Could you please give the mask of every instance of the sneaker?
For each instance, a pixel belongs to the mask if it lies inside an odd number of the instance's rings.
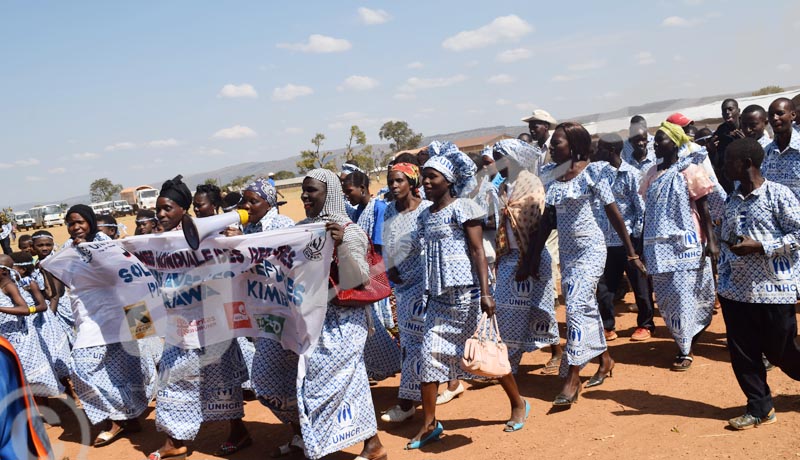
[[[651,338],[652,334],[650,330],[646,328],[642,327],[638,327],[631,336],[630,339],[632,341],[645,341]]]
[[[457,396],[464,392],[465,390],[463,383],[459,382],[458,387],[453,391],[447,389],[442,393],[437,395],[436,405],[440,405],[445,404],[449,402]]]
[[[402,422],[411,418],[416,412],[416,409],[413,405],[408,411],[404,411],[398,404],[383,413],[381,416],[381,420],[385,422],[392,422],[397,423]]]
[[[618,337],[617,333],[613,329],[609,330],[610,329],[605,329],[604,332],[605,339],[607,342],[612,341],[617,339]]]
[[[775,423],[777,418],[773,407],[765,418],[759,418],[747,413],[739,417],[731,419],[728,422],[731,427],[737,430],[744,430],[763,425],[767,425]]]

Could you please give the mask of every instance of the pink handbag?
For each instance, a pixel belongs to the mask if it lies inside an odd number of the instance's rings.
[[[501,340],[495,314],[490,320],[484,312],[479,321],[478,327],[472,337],[465,342],[464,351],[460,367],[465,371],[475,375],[492,378],[500,378],[512,372],[508,356],[507,346]]]

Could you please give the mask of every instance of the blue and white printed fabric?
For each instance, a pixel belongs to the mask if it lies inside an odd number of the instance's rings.
[[[27,380],[35,396],[50,397],[59,395],[63,390],[53,369],[45,349],[35,329],[30,327],[26,316],[17,316],[4,313],[0,313],[0,334],[13,345],[20,359]],[[0,290],[0,307],[10,308],[14,306],[13,301]]]
[[[567,315],[567,343],[565,351],[566,359],[562,361],[560,375],[565,378],[569,366],[582,366],[606,350],[602,322],[596,297],[596,287],[605,266],[606,250],[604,235],[595,219],[596,207],[614,202],[605,162],[589,163],[580,174],[568,181],[554,181],[546,191],[545,204],[556,207],[562,284],[562,291],[565,295]]]
[[[470,374],[465,373],[460,366],[466,340],[472,336],[476,329],[481,314],[480,305],[480,288],[476,286],[453,287],[439,295],[428,298],[422,347],[421,352],[422,360],[419,372],[420,382],[447,382],[454,379],[473,378]]]
[[[294,222],[289,217],[279,214],[277,207],[272,207],[258,223],[248,223],[245,227],[243,231],[244,234],[248,234],[257,233],[263,231],[275,230],[288,227],[293,226]]]
[[[246,366],[248,379],[241,385],[244,390],[253,390],[253,385],[251,379],[253,368],[253,364],[255,356],[255,344],[245,337],[238,337],[236,340],[242,354],[245,365]]]
[[[624,142],[621,153],[621,157],[623,161],[629,164],[639,171],[643,175],[647,173],[650,168],[656,165],[656,158],[654,146],[654,136],[648,133],[648,139],[645,158],[640,162],[635,159],[633,155],[634,147],[627,138]]]
[[[260,402],[265,406],[283,423],[291,423],[296,425],[300,424],[297,397],[297,389],[298,355],[292,351],[284,350],[279,342],[265,338],[256,338],[255,345],[255,354],[251,376],[253,388]]]
[[[553,284],[550,255],[546,249],[542,250],[539,279],[529,278],[523,282],[516,281],[516,270],[520,253],[519,249],[512,249],[510,253],[500,258],[497,270],[497,287],[495,294],[497,320],[501,337],[506,344],[513,373],[516,375],[523,353],[535,351],[549,345],[558,344],[560,340],[553,293]]]
[[[767,180],[745,198],[737,188],[727,199],[725,212],[720,231],[721,239],[733,243],[741,236],[746,236],[762,243],[764,254],[735,255],[725,243],[720,244],[721,253],[719,263],[719,295],[731,300],[746,303],[792,304],[796,303],[798,288],[797,284],[800,265],[800,203],[791,190],[780,184]]]
[[[762,135],[758,140],[759,144],[764,148],[766,153],[767,146],[771,143],[772,143],[772,139],[769,135],[767,131],[765,130],[762,134]]]
[[[478,285],[477,277],[472,268],[472,263],[469,257],[469,249],[463,225],[467,222],[475,220],[482,221],[486,214],[474,201],[469,199],[457,198],[452,203],[436,212],[431,212],[431,208],[425,209],[418,217],[418,227],[419,235],[413,239],[423,241],[426,259],[425,284],[430,295],[437,296],[444,294],[451,288]]]
[[[609,173],[606,177],[611,180],[611,189],[614,195],[616,204],[622,217],[630,237],[641,237],[645,208],[644,201],[638,192],[641,178],[639,171],[623,161],[618,169],[607,163]],[[609,221],[601,206],[596,214],[600,228],[604,231],[607,247],[613,247],[623,246],[622,240]]]
[[[196,349],[183,349],[168,344],[165,348],[159,370],[159,389],[156,404],[156,428],[173,438],[181,440],[194,440],[203,422],[237,419],[244,418],[242,384],[248,379],[247,370],[237,341],[219,343]]]
[[[781,184],[787,187],[800,199],[800,131],[792,129],[791,138],[787,147],[782,151],[778,148],[777,140],[773,140],[765,149],[765,157],[761,167],[761,172],[765,179]]]
[[[317,459],[364,441],[377,433],[377,423],[364,360],[364,346],[368,335],[366,309],[339,307],[329,304],[321,335],[317,346],[307,359],[306,373],[301,385],[297,390],[297,396],[302,434],[305,445],[305,454],[308,458]]]
[[[711,323],[715,294],[714,281],[710,259],[705,257],[700,268],[653,274],[652,278],[655,297],[661,315],[667,327],[677,344],[682,355],[688,355],[691,351],[692,339]]]

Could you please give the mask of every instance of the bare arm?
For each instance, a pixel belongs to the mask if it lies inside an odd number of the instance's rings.
[[[536,233],[530,235],[531,240],[528,249],[527,259],[521,263],[516,276],[516,281],[523,281],[529,277],[538,278],[541,259],[541,254],[551,233],[556,227],[555,213],[556,213],[555,207],[551,206],[547,206],[544,211],[539,223]]]
[[[706,255],[712,258],[712,264],[716,265],[719,255],[719,249],[715,233],[714,231],[712,219],[711,219],[706,196],[696,199],[695,203],[699,216],[700,224],[706,235],[707,240],[706,247]]]

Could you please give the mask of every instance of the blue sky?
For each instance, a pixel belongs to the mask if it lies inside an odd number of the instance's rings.
[[[541,2],[497,0],[490,2],[413,1],[393,2],[221,2],[181,1],[159,2],[3,2],[0,7],[0,174],[9,202],[52,201],[88,192],[90,181],[104,176],[127,187],[244,162],[286,158],[308,147],[315,132],[326,134],[325,148],[343,147],[351,124],[359,125],[375,143],[379,126],[389,119],[407,120],[414,130],[428,135],[502,124],[512,125],[535,108],[545,108],[558,119],[665,99],[750,91],[769,84],[795,85],[800,64],[792,58],[800,28],[800,3],[793,1],[758,2],[704,0],[627,2]]]

